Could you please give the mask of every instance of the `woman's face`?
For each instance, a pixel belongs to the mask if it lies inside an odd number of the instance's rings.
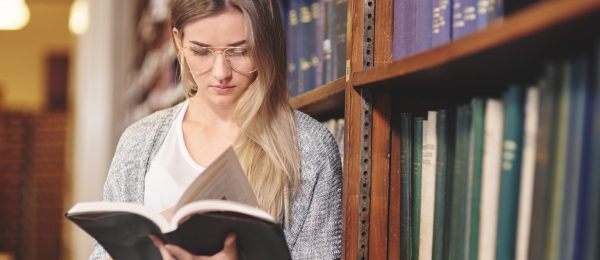
[[[173,28],[173,32],[178,48],[184,55],[194,81],[199,89],[193,99],[200,102],[207,102],[212,105],[223,106],[235,105],[239,98],[254,80],[256,73],[250,53],[245,51],[248,46],[245,19],[242,13],[230,8],[225,11],[216,15],[203,18],[188,24],[183,28],[184,38],[179,41],[180,32]],[[235,47],[226,51],[230,47]]]

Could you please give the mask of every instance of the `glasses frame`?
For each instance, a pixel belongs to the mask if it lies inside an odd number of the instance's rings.
[[[250,75],[256,72],[257,68],[248,72],[243,72],[236,69],[231,65],[230,56],[229,58],[228,51],[231,50],[248,50],[248,48],[242,47],[214,47],[192,46],[186,46],[182,48],[182,54],[185,55],[184,50],[194,51],[193,48],[201,49],[203,50],[207,50],[211,52],[212,60],[211,65],[206,71],[200,72],[196,71],[192,71],[188,63],[188,68],[190,68],[190,72],[200,75],[204,74],[210,71],[214,68],[215,60],[217,55],[220,54],[224,57],[228,64],[230,69],[241,74]]]

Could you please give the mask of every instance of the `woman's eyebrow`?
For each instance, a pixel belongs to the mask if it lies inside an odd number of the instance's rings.
[[[229,44],[227,44],[227,46],[232,47],[236,47],[242,45],[246,43],[246,40],[242,40]],[[204,43],[196,41],[189,41],[189,42],[201,47],[211,47],[211,45]]]

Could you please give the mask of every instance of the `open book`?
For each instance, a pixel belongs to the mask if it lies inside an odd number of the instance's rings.
[[[197,177],[183,194],[174,209],[175,213],[170,221],[158,213],[152,211],[139,204],[116,202],[86,202],[78,203],[67,212],[65,216],[97,240],[115,260],[161,259],[160,253],[149,238],[150,233],[168,243],[177,245],[196,255],[211,255],[221,250],[227,233],[235,233],[239,257],[243,259],[291,259],[289,251],[281,227],[270,214],[258,208],[257,200],[238,160],[233,150],[229,148],[221,155]]]

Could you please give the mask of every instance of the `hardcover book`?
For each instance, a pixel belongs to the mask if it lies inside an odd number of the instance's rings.
[[[170,244],[175,244],[196,255],[212,255],[222,250],[224,239],[230,233],[235,233],[238,253],[243,259],[291,259],[281,226],[270,214],[258,208],[257,200],[232,148],[229,148],[198,176],[183,194],[174,208],[174,214],[171,220],[138,204],[119,202],[87,202],[77,203],[64,215],[99,242],[114,260],[161,259],[160,253],[149,238],[151,234]]]

